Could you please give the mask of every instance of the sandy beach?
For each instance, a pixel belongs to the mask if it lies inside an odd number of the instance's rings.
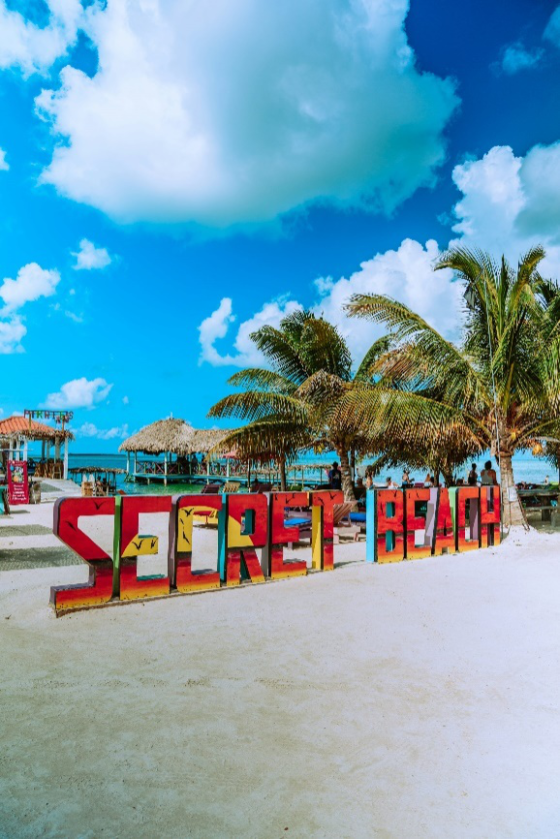
[[[336,557],[343,565],[333,572],[266,585],[82,612],[56,619],[48,604],[50,585],[83,581],[88,574],[83,564],[0,572],[0,605],[2,692],[0,835],[6,839],[92,837],[281,837],[470,837],[557,837],[560,820],[560,719],[558,708],[560,629],[558,535],[512,534],[498,549],[382,566],[366,566],[363,543],[340,545]],[[0,557],[41,544],[54,550],[56,541],[46,534],[16,536],[6,528],[47,525],[51,504],[20,510],[0,524]]]

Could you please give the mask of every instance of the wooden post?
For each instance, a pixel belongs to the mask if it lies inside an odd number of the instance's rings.
[[[226,458],[226,477],[229,481],[230,475],[230,459],[228,458]]]
[[[127,451],[126,458],[126,470],[127,474],[130,474],[130,453],[131,452]]]
[[[135,450],[134,455],[134,475],[136,478],[137,472],[137,453]]]
[[[164,485],[167,486],[168,461],[168,453],[164,451]]]
[[[24,441],[23,456],[23,460],[26,461],[28,460],[28,441],[26,437]]]
[[[66,437],[64,441],[64,461],[63,476],[64,480],[68,480],[68,437]]]

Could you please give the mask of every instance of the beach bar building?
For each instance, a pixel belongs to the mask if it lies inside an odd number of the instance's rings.
[[[68,447],[69,441],[74,439],[73,435],[69,430],[58,427],[53,427],[19,415],[15,415],[0,421],[0,451],[4,470],[8,460],[16,460],[29,461],[32,454],[36,477],[62,478],[67,479],[68,475]],[[34,450],[30,452],[30,445],[40,443],[40,455]]]
[[[149,483],[154,482],[172,483],[187,482],[192,478],[219,477],[227,479],[230,473],[230,460],[226,459],[225,466],[219,455],[209,453],[231,432],[227,430],[197,430],[182,419],[170,418],[159,420],[143,428],[122,443],[118,450],[127,454],[126,480]]]

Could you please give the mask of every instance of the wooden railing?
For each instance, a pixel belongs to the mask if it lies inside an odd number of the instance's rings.
[[[209,469],[206,463],[190,464],[183,464],[175,461],[167,464],[167,473],[164,461],[152,461],[144,460],[137,462],[134,474],[139,475],[155,475],[159,476],[170,475],[179,475],[187,477],[218,477],[235,479],[237,477],[246,478],[247,474],[246,463],[230,462],[228,475],[228,464],[211,462]],[[279,480],[278,474],[274,470],[263,468],[253,468],[250,473],[254,478],[258,477],[275,482]],[[131,464],[131,468],[133,471],[135,465]]]

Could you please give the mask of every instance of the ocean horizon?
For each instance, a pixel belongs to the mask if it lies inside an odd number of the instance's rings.
[[[530,483],[543,483],[548,475],[551,482],[558,481],[558,472],[543,458],[534,456],[531,452],[518,452],[512,457],[516,482],[522,481]],[[69,452],[69,468],[102,466],[126,469],[126,453],[112,452],[98,453],[86,453]],[[319,455],[311,453],[296,460],[293,464],[324,464],[325,470],[339,457],[333,452],[326,452]],[[175,492],[180,488],[180,484],[169,485],[166,489],[158,484],[153,484],[148,487],[143,484],[136,484],[136,489],[141,487],[144,493],[163,492]],[[399,483],[403,467],[383,470],[375,480],[380,483],[389,475]],[[125,484],[124,475],[117,475],[117,487],[131,491],[134,484]],[[484,463],[490,456],[486,453],[478,458],[473,458],[472,462],[476,462],[480,472]],[[363,474],[366,465],[373,462],[374,458],[364,458],[358,465],[359,474]],[[418,480],[423,480],[427,470],[411,470],[411,476]],[[138,461],[163,461],[163,457],[147,456],[139,456]],[[297,472],[292,479],[295,484],[298,480]],[[463,470],[465,478],[469,468],[465,466]],[[497,463],[494,458],[490,458],[495,468]],[[310,477],[315,478],[316,473]],[[499,478],[499,467],[497,471]]]

